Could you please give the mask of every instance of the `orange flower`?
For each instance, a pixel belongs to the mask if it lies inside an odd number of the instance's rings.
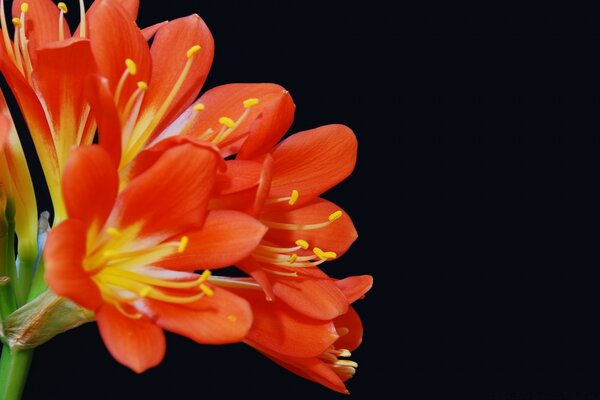
[[[356,362],[342,358],[350,357],[352,353],[361,343],[363,330],[360,318],[351,306],[344,314],[329,320],[315,320],[291,309],[284,303],[267,301],[258,289],[258,285],[246,279],[222,279],[215,284],[232,287],[232,291],[248,300],[252,308],[254,320],[245,342],[285,368],[305,378],[312,380],[340,393],[348,393],[344,383],[353,376],[358,365]],[[350,304],[360,298],[371,288],[372,280],[371,276],[357,276],[338,281],[332,281],[344,294]]]
[[[163,329],[184,335],[201,343],[228,343],[242,340],[253,319],[246,301],[208,282],[209,269],[227,266],[248,255],[262,238],[265,228],[253,218],[235,211],[207,211],[208,199],[212,189],[216,168],[222,162],[218,153],[208,146],[199,145],[187,140],[164,141],[162,150],[140,154],[142,159],[127,185],[120,192],[117,166],[106,151],[99,146],[80,147],[72,153],[64,171],[63,188],[68,218],[49,233],[45,247],[46,279],[51,290],[95,312],[101,335],[110,352],[119,361],[139,373],[163,360],[165,347]],[[200,268],[207,269],[200,275],[190,272]],[[161,264],[165,259],[173,268]]]
[[[315,129],[294,134],[273,148],[261,146],[259,137],[267,137],[266,142],[277,140],[270,129],[254,129],[241,144],[237,160],[227,161],[228,170],[217,177],[216,194],[211,200],[210,208],[238,209],[257,216],[269,229],[263,240],[250,257],[237,264],[260,283],[269,299],[279,298],[296,310],[316,319],[331,319],[346,312],[348,304],[343,294],[317,266],[323,263],[337,258],[346,252],[358,235],[349,217],[340,207],[318,196],[347,177],[355,166],[357,145],[354,135],[350,129],[341,125],[329,125]],[[253,159],[239,159],[240,154],[253,155]],[[252,124],[261,125],[262,116]]]

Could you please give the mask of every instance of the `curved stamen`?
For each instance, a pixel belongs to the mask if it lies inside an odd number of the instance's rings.
[[[5,47],[9,56],[13,62],[15,62],[15,58],[10,38],[8,32],[6,17],[4,7],[4,0],[0,0],[0,23]]]
[[[325,222],[309,224],[295,224],[272,221],[261,219],[261,222],[268,227],[273,229],[290,230],[311,230],[323,228],[329,225],[333,222],[342,217],[343,213],[339,210],[328,216],[328,220]]]
[[[80,16],[80,23],[79,27],[80,31],[80,36],[81,38],[85,38],[87,34],[86,29],[86,23],[85,6],[83,0],[79,0]]]
[[[59,8],[60,12],[59,14],[58,29],[59,40],[61,41],[64,40],[64,14],[68,13],[68,8],[64,2],[60,2],[57,4],[57,8]]]

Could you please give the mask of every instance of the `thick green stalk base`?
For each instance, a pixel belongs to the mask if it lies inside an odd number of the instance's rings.
[[[33,349],[21,350],[14,349],[12,350],[5,344],[2,349],[2,354],[0,360],[0,400],[21,400],[33,354]]]

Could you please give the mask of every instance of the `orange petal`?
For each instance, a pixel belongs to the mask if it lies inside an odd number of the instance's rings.
[[[267,352],[262,352],[268,357],[281,366],[298,375],[304,378],[318,383],[337,392],[345,394],[349,393],[341,378],[334,372],[331,366],[316,358],[303,358],[283,357],[277,354],[270,354]]]
[[[321,321],[309,318],[289,308],[283,303],[277,301],[267,301],[261,291],[253,290],[238,290],[234,292],[245,298],[250,302],[254,316],[252,327],[248,334],[247,339],[270,351],[292,357],[312,357],[320,355],[333,344],[338,337],[331,321]]]
[[[35,66],[36,50],[40,47],[51,42],[59,41],[59,33],[58,24],[60,11],[54,2],[47,0],[14,0],[12,6],[12,13],[13,17],[21,18],[21,3],[28,3],[28,11],[25,15],[25,20],[26,36],[29,42],[29,46],[30,54]],[[66,19],[63,19],[63,25],[65,38],[70,38],[70,31]]]
[[[214,295],[210,297],[206,296],[197,302],[183,306],[151,300],[144,301],[148,310],[141,309],[142,312],[150,312],[157,325],[167,330],[185,336],[202,344],[222,344],[238,342],[245,337],[252,323],[252,313],[249,305],[246,300],[224,289],[208,285],[214,290]]]
[[[146,129],[169,95],[179,78],[188,60],[187,53],[193,46],[199,45],[202,49],[193,58],[189,73],[173,99],[160,117],[160,121],[154,128],[153,138],[177,117],[198,95],[205,81],[212,63],[214,51],[214,44],[212,35],[204,22],[197,14],[171,21],[159,29],[154,37],[151,50],[153,71],[149,87],[144,100],[138,121],[141,130]]]
[[[293,190],[298,190],[300,195],[297,201],[296,206],[306,203],[345,179],[353,170],[356,162],[357,142],[353,132],[344,125],[327,125],[315,129],[294,134],[279,144],[273,152],[274,164],[273,178],[269,197],[274,198],[286,196]]]
[[[140,373],[159,364],[164,357],[166,345],[163,330],[145,318],[135,319],[124,316],[114,306],[106,304],[96,314],[96,318],[102,339],[112,356],[119,362],[130,368],[135,372]]]
[[[132,179],[117,201],[116,207],[120,221],[117,226],[128,226],[139,222],[143,223],[140,235],[144,236],[155,234],[163,235],[167,237],[191,229],[200,228],[204,221],[209,197],[212,190],[216,168],[221,160],[219,156],[212,150],[196,146],[190,143],[186,143],[181,145],[170,148],[163,153],[158,160],[143,173]]]
[[[77,148],[73,151],[67,163],[63,177],[63,194],[69,218],[73,218],[81,221],[89,228],[95,222],[97,228],[101,228],[113,208],[118,190],[118,177],[115,166],[109,155],[102,147],[94,145]]]
[[[343,279],[335,281],[336,286],[343,292],[347,299],[350,304],[357,300],[363,297],[372,287],[373,281],[373,277],[369,275],[363,275],[361,276],[353,276]]]
[[[9,59],[4,46],[0,46],[0,68],[18,103],[32,138],[43,169],[54,204],[57,205],[57,201],[60,196],[60,176],[53,138],[49,128],[44,110],[37,95],[15,66]]]
[[[298,271],[298,277],[277,276],[277,278],[272,280],[272,287],[276,298],[281,300],[297,311],[311,318],[322,320],[330,320],[344,313],[348,310],[349,303],[344,294],[336,285],[333,280],[317,268],[305,268]]]
[[[313,247],[318,247],[326,251],[335,251],[338,257],[345,253],[357,237],[357,233],[348,214],[335,204],[323,199],[318,198],[303,206],[289,211],[272,211],[264,213],[260,219],[269,225],[266,221],[274,221],[297,225],[313,224],[328,221],[328,216],[337,211],[342,211],[342,216],[328,225],[319,229],[297,230],[290,230],[270,228],[264,239],[287,246],[299,239],[305,240]]]
[[[250,128],[248,136],[241,147],[237,156],[238,159],[250,159],[255,158],[270,152],[273,146],[280,140],[290,127],[293,121],[295,105],[289,93],[285,90],[279,97],[274,99],[272,103],[266,106],[257,120],[255,120]]]
[[[97,75],[93,75],[88,78],[86,88],[86,96],[91,108],[91,111],[94,116],[97,123],[98,133],[98,142],[110,155],[116,168],[119,166],[121,157],[121,125],[116,107],[114,103],[113,96],[109,88],[109,83],[107,79]]]
[[[347,332],[341,336],[335,344],[336,348],[341,348],[353,351],[358,348],[362,341],[363,331],[362,323],[359,316],[353,307],[349,307],[348,312],[333,320],[337,330],[343,332],[347,330]]]
[[[268,155],[261,161],[233,160],[227,162],[227,170],[223,173],[218,174],[215,186],[215,193],[211,198],[210,209],[233,209],[242,211],[255,216],[260,210],[269,192],[272,173],[272,158]]]
[[[38,61],[36,70],[33,77],[39,91],[44,100],[49,115],[52,121],[59,164],[63,166],[72,146],[80,144],[84,126],[81,126],[86,111],[87,103],[84,94],[84,85],[88,76],[96,71],[95,63],[88,40],[75,38],[46,45],[38,51]]]
[[[97,309],[103,302],[98,288],[84,271],[82,262],[86,252],[86,227],[79,221],[67,219],[49,232],[44,248],[45,279],[50,289],[59,296],[67,297],[80,305],[93,311]]]
[[[258,99],[259,103],[251,107],[247,116],[225,140],[218,145],[222,148],[227,148],[226,156],[235,153],[249,134],[252,127],[256,124],[255,130],[268,136],[269,133],[264,131],[269,124],[263,125],[257,121],[266,113],[266,120],[271,121],[273,112],[280,111],[280,103],[287,104],[289,96],[288,92],[279,85],[271,84],[229,84],[218,86],[209,90],[201,96],[195,104],[201,103],[205,108],[199,112],[195,111],[190,107],[166,130],[172,133],[181,131],[189,119],[193,117],[193,121],[188,131],[191,136],[199,137],[209,129],[218,133],[222,126],[219,122],[219,118],[224,116],[235,120],[239,119],[246,110],[243,105],[244,100],[254,98]],[[270,126],[273,130],[272,135],[277,136],[281,131],[285,132],[283,121],[291,115],[281,115],[281,125]]]
[[[89,33],[92,51],[97,61],[100,73],[108,79],[111,92],[115,93],[119,81],[126,68],[125,60],[130,59],[136,63],[137,69],[135,76],[129,76],[124,84],[119,104],[124,107],[134,90],[136,90],[138,81],[148,82],[151,74],[151,61],[149,48],[145,39],[129,14],[118,2],[114,1],[108,1],[94,2],[93,6],[88,13]]]
[[[169,22],[167,21],[163,21],[142,29],[141,32],[146,41],[148,41],[153,38],[157,31],[166,24]]]
[[[184,252],[173,255],[167,259],[160,262],[160,266],[171,269],[198,270],[220,268],[230,266],[245,258],[257,247],[267,228],[255,219],[241,212],[225,210],[215,210],[208,213],[204,226],[201,230],[193,231],[183,234],[190,239]]]

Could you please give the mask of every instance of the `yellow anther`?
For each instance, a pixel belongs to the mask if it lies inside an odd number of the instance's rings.
[[[57,6],[65,15],[68,11],[68,9],[65,3],[63,2],[59,2],[57,5]]]
[[[334,363],[334,364],[340,366],[347,366],[355,368],[359,367],[357,366],[359,365],[355,362],[350,360],[339,360]]]
[[[128,71],[128,72],[131,76],[135,76],[137,72],[137,67],[136,63],[132,60],[128,58],[125,61],[126,67]]]
[[[350,357],[352,356],[351,352],[347,349],[339,349],[337,352],[338,357]]]
[[[214,291],[208,286],[204,284],[202,284],[201,283],[200,288],[205,295],[209,297],[210,297],[214,295]]]
[[[253,106],[259,103],[259,99],[257,98],[250,98],[245,100],[244,99],[243,104],[244,108],[248,108]]]
[[[299,196],[299,192],[298,191],[294,189],[291,194],[290,198],[288,202],[289,205],[294,205],[297,200]]]
[[[335,252],[329,251],[326,252],[321,249],[317,247],[316,246],[313,250],[314,254],[322,260],[333,259],[334,259],[338,256]]]
[[[185,250],[189,242],[189,237],[187,236],[183,236],[180,241],[178,248],[178,252],[182,254]]]
[[[224,117],[222,117],[219,118],[218,122],[228,128],[233,128],[235,125],[235,123],[231,118],[222,116]]]
[[[235,322],[237,321],[237,317],[235,315],[231,314],[232,315],[228,315],[227,318],[230,322]]]
[[[303,249],[308,249],[309,245],[307,241],[300,239],[295,241],[295,244],[299,246]]]
[[[187,58],[191,58],[192,57],[201,50],[201,46],[199,45],[194,45],[186,52]]]
[[[21,11],[21,12],[26,13],[28,12],[29,7],[28,3],[24,2],[25,3],[22,3],[20,7]]]
[[[152,292],[152,288],[148,286],[145,287],[139,291],[139,295],[142,297],[147,297]]]
[[[22,27],[22,23],[20,18],[16,17],[11,19],[13,20],[12,21],[13,25],[19,28]]]
[[[193,106],[193,109],[196,111],[203,111],[205,109],[205,105],[201,103],[197,103],[197,104]]]
[[[211,275],[211,271],[209,270],[204,270],[199,279],[200,284],[201,283],[204,282],[209,279],[209,278]]]
[[[290,255],[289,259],[289,263],[291,264],[295,263],[298,257],[296,253],[294,253]]]
[[[122,235],[122,233],[117,229],[113,227],[109,227],[107,230],[107,234],[113,237],[118,237]]]
[[[137,84],[138,88],[143,91],[147,91],[148,89],[148,85],[147,83],[143,81],[138,81]]]
[[[328,219],[331,223],[332,222],[342,217],[342,211],[339,210],[329,215]]]

